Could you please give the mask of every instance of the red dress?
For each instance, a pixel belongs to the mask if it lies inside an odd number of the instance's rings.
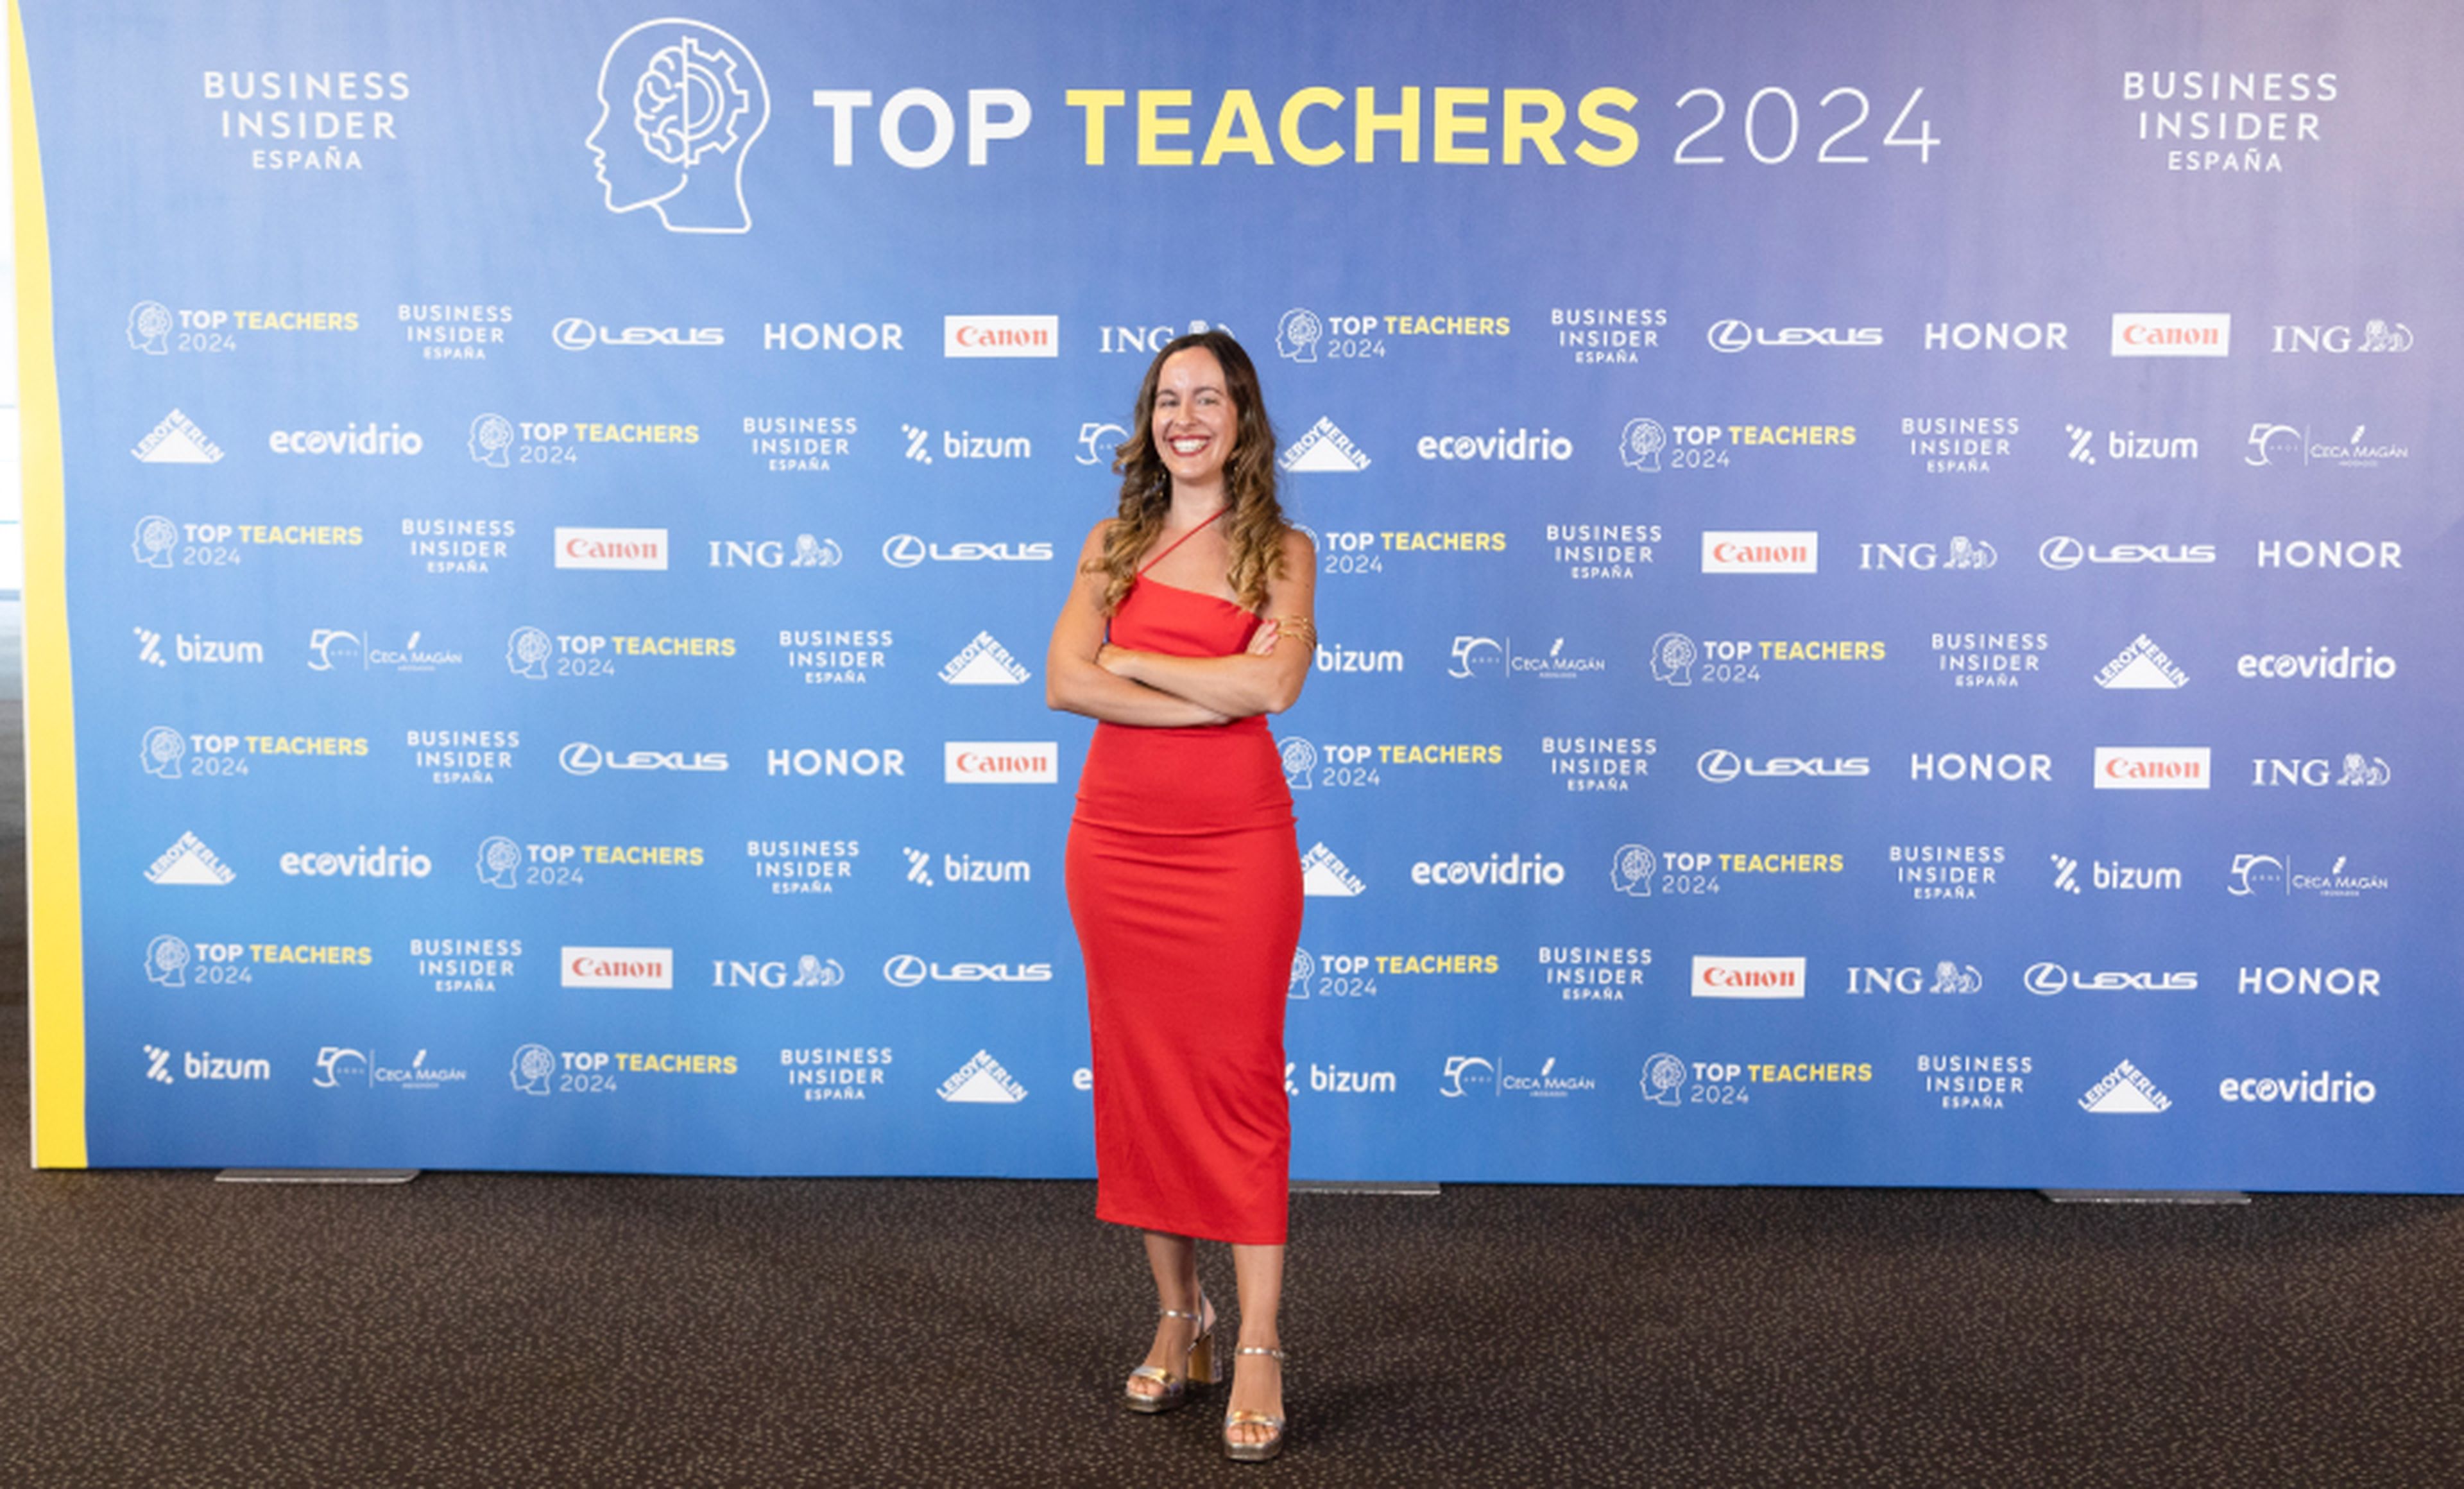
[[[1247,1244],[1283,1244],[1287,1235],[1289,1140],[1283,1032],[1289,973],[1302,922],[1303,896],[1292,804],[1266,719],[1255,715],[1221,726],[1177,728],[1098,723],[1084,766],[1066,859],[1067,893],[1083,949],[1090,1016],[1099,1218],[1149,1230]],[[1111,641],[1127,649],[1184,656],[1225,656],[1243,652],[1260,620],[1229,601],[1139,578],[1111,619]]]

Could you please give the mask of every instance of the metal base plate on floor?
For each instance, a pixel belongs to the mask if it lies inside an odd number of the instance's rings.
[[[1404,1181],[1354,1181],[1335,1180],[1303,1181],[1295,1180],[1289,1186],[1290,1192],[1297,1194],[1348,1194],[1422,1197],[1437,1197],[1441,1191],[1440,1184],[1433,1182]]]
[[[217,1173],[214,1182],[239,1184],[327,1185],[406,1185],[420,1175],[419,1169],[331,1168],[324,1169],[252,1168],[228,1168]]]
[[[2039,1191],[2044,1198],[2055,1204],[2172,1205],[2248,1205],[2252,1201],[2247,1192],[2215,1190],[2049,1189]]]

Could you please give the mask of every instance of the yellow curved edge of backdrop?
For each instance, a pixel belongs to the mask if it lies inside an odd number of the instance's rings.
[[[47,223],[25,34],[17,0],[10,0],[11,92],[23,492],[24,590],[24,732],[26,770],[33,1165],[39,1168],[87,1167],[82,920],[72,679],[65,588],[65,497],[54,342]]]

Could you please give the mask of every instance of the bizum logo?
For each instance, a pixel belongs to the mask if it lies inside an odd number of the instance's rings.
[[[2093,466],[2098,462],[2093,448],[2094,431],[2071,424],[2065,423],[2064,430],[2071,441],[2068,456],[2071,460]]]
[[[2055,867],[2055,888],[2077,896],[2082,892],[2075,878],[2079,860],[2057,854],[2054,854],[2049,856]]]
[[[928,887],[934,886],[935,881],[929,870],[930,855],[926,852],[908,847],[902,850],[910,864],[905,878],[910,882]]]

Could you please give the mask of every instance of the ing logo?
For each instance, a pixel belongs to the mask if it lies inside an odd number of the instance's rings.
[[[765,78],[753,56],[733,34],[703,22],[668,17],[636,25],[618,37],[604,58],[598,91],[603,113],[584,144],[593,156],[608,211],[622,213],[649,207],[670,233],[742,233],[751,228],[742,189],[743,160],[770,119],[770,100]]]

